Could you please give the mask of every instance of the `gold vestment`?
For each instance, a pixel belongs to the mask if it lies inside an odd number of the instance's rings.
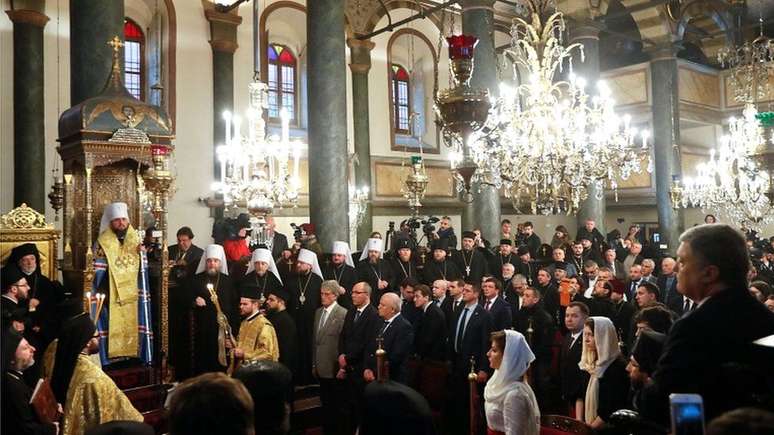
[[[108,358],[127,357],[138,357],[138,309],[139,291],[137,285],[140,266],[140,255],[137,249],[141,241],[139,234],[133,227],[129,225],[123,243],[120,242],[114,232],[110,229],[104,231],[98,238],[98,243],[107,260],[109,287]]]
[[[135,409],[126,396],[107,375],[86,356],[81,354],[78,357],[68,389],[65,403],[61,435],[81,435],[88,429],[100,424],[116,420],[127,420],[143,422],[143,415]]]
[[[259,360],[265,360],[278,361],[279,357],[279,349],[276,334],[273,326],[262,314],[255,314],[242,321],[240,326],[239,335],[236,347],[244,351],[244,361],[247,362]]]

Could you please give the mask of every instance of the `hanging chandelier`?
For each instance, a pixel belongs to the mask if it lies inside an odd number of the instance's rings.
[[[471,141],[471,155],[478,168],[486,167],[496,187],[503,187],[517,210],[534,214],[573,214],[587,197],[589,186],[596,185],[601,196],[605,186],[613,189],[617,197],[617,180],[624,180],[643,170],[643,159],[648,158],[647,171],[653,170],[645,131],[637,141],[638,133],[629,116],[617,116],[611,92],[603,82],[597,84],[598,94],[593,96],[586,93],[586,81],[572,73],[573,53],[577,51],[583,60],[582,44],[576,43],[564,46],[561,39],[566,29],[562,14],[554,11],[544,23],[541,17],[547,5],[536,0],[530,0],[531,22],[515,17],[511,32],[511,46],[506,52],[526,75],[527,81],[514,88],[502,84],[499,99],[488,124],[476,140]],[[565,62],[571,66],[567,81],[558,79]]]
[[[403,184],[401,191],[409,206],[412,210],[412,215],[418,215],[418,210],[422,205],[421,200],[424,198],[429,181],[424,162],[421,156],[412,156],[409,172]]]
[[[755,105],[749,102],[745,107],[741,118],[731,118],[728,135],[721,137],[719,150],[711,150],[709,161],[696,165],[697,177],[675,180],[671,193],[673,204],[684,207],[692,206],[716,213],[729,222],[734,222],[754,230],[759,230],[764,226],[774,222],[774,204],[771,197],[772,188],[769,173],[762,169],[754,154],[766,143]]]
[[[220,164],[220,181],[213,184],[213,190],[222,195],[225,206],[246,209],[255,216],[262,216],[286,205],[296,206],[300,186],[299,171],[299,162],[302,143],[289,137],[289,115],[284,108],[280,110],[281,126],[281,136],[267,136],[263,115],[268,106],[268,86],[255,77],[253,82],[249,84],[249,101],[246,113],[247,134],[243,136],[241,132],[242,119],[228,112],[223,114],[226,125],[226,144],[217,147],[216,151]]]

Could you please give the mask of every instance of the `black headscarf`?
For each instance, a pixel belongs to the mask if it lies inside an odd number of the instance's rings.
[[[66,400],[67,393],[74,369],[79,355],[93,336],[96,330],[95,326],[89,315],[84,312],[66,321],[63,325],[58,340],[57,348],[52,376],[52,388],[58,402],[64,404]]]
[[[15,358],[16,351],[23,337],[21,334],[12,328],[4,329],[2,336],[2,373],[5,373],[10,367],[11,363]]]
[[[642,330],[633,346],[631,355],[637,362],[641,371],[646,373],[651,374],[655,371],[656,365],[661,355],[666,338],[665,334],[649,330]]]
[[[363,435],[390,435],[394,434],[411,435],[435,435],[430,407],[424,397],[416,391],[405,385],[392,381],[384,382],[371,382],[365,389],[363,398],[364,402],[363,421],[359,433]]]

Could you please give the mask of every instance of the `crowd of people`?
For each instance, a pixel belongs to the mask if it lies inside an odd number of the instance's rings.
[[[343,240],[322,248],[314,236],[314,227],[308,225],[292,245],[268,217],[269,238],[259,245],[250,242],[245,221],[229,239],[199,249],[189,227],[177,230],[177,244],[170,247],[169,361],[177,386],[170,401],[169,428],[171,434],[224,433],[287,433],[296,389],[318,384],[324,434],[429,433],[470,434],[472,424],[479,433],[538,434],[541,414],[562,414],[602,431],[610,428],[618,409],[635,409],[653,433],[665,433],[670,424],[669,394],[700,393],[708,421],[740,409],[769,422],[774,417],[749,409],[774,405],[774,380],[766,347],[753,342],[774,333],[774,240],[759,240],[721,223],[697,226],[683,233],[675,257],[663,254],[633,226],[625,237],[616,231],[604,236],[589,219],[574,238],[560,225],[550,243],[544,245],[529,221],[516,226],[504,219],[498,244],[482,239],[479,229],[460,233],[460,250],[448,217],[441,219],[440,229],[424,249],[400,232],[388,244],[375,232],[360,252],[353,253]],[[57,338],[51,385],[66,417],[84,406],[71,400],[76,376],[96,370],[86,355],[96,353],[93,322],[71,303],[65,288],[39,273],[37,254],[22,244],[3,269],[3,362],[4,388],[3,425],[14,433],[55,433],[59,426],[41,425],[29,409],[30,384],[46,374],[46,364],[33,364],[35,350],[48,349]],[[104,420],[140,420],[113,383],[107,406],[119,406],[126,413]],[[377,350],[385,350],[386,374],[378,369]],[[83,433],[84,428],[69,422],[69,433]],[[471,411],[471,387],[480,400]]]

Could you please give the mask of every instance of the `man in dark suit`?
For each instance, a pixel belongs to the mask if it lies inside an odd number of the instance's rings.
[[[626,271],[621,261],[617,259],[616,249],[609,248],[604,253],[604,261],[601,267],[606,267],[611,270],[614,277],[620,281],[623,281],[626,277]]]
[[[724,224],[694,226],[682,234],[677,252],[680,264],[677,280],[679,292],[700,304],[698,308],[679,319],[669,331],[662,356],[653,375],[653,383],[644,391],[641,411],[644,417],[667,425],[669,420],[668,398],[670,393],[697,393],[703,397],[706,420],[711,420],[726,411],[753,404],[756,395],[769,393],[766,378],[771,372],[770,361],[756,354],[755,340],[774,334],[774,313],[770,312],[747,291],[747,277],[750,262],[744,236],[737,230]]]
[[[414,305],[419,311],[421,316],[414,326],[414,354],[418,356],[420,360],[444,361],[446,357],[447,329],[447,324],[443,311],[432,300],[432,292],[427,286],[420,284],[415,288],[414,295]]]
[[[455,328],[454,322],[456,321],[457,317],[462,310],[465,304],[462,297],[462,294],[465,283],[462,279],[449,281],[447,282],[448,295],[441,307],[446,319],[448,325],[447,330],[451,333]]]
[[[402,316],[413,326],[415,326],[422,314],[421,310],[415,306],[414,301],[416,287],[421,284],[416,279],[412,278],[407,278],[400,284],[400,290],[401,306],[400,311]]]
[[[484,309],[489,312],[492,319],[492,326],[495,331],[500,331],[512,327],[512,310],[510,305],[501,297],[502,290],[500,281],[495,278],[490,277],[485,279],[482,285],[482,289],[484,298]]]
[[[397,382],[406,383],[408,374],[407,362],[412,350],[414,338],[413,326],[400,314],[401,300],[395,293],[385,293],[381,297],[377,310],[383,322],[378,328],[376,338],[381,340],[381,346],[386,353],[386,362],[390,379]],[[378,343],[374,339],[372,343],[367,343],[365,362],[365,368],[363,372],[363,377],[366,382],[374,381],[377,377],[376,352]]]
[[[635,300],[637,289],[643,280],[642,277],[642,266],[639,264],[633,264],[629,269],[629,278],[626,282],[624,286],[625,293],[627,301],[631,302]]]
[[[659,301],[669,306],[671,299],[681,299],[677,289],[678,285],[678,280],[676,268],[677,264],[674,258],[670,257],[665,257],[661,263],[661,273],[656,281],[657,286],[661,291],[661,296],[663,298]]]
[[[524,290],[522,298],[522,307],[517,313],[514,323],[515,329],[525,336],[535,356],[535,360],[532,365],[532,386],[539,404],[541,408],[546,409],[550,381],[549,377],[552,355],[552,347],[555,329],[553,319],[543,307],[542,296],[538,290],[529,287]]]
[[[469,424],[469,382],[467,377],[471,370],[471,360],[473,364],[472,370],[477,374],[477,382],[480,394],[491,372],[486,354],[490,346],[489,338],[493,329],[491,317],[487,311],[478,303],[481,291],[479,286],[475,284],[465,283],[462,293],[462,297],[465,305],[457,316],[450,334],[450,359],[452,363],[452,373],[450,379],[449,414],[445,420],[451,424],[446,433],[464,434],[468,432]]]
[[[346,418],[347,433],[353,433],[358,426],[360,420],[361,400],[365,384],[362,374],[364,370],[364,358],[368,344],[375,339],[376,330],[381,322],[376,309],[370,302],[371,286],[366,282],[358,282],[353,286],[352,293],[353,308],[349,310],[345,318],[339,341],[339,371],[336,378],[347,380],[348,400]]]
[[[564,324],[568,331],[562,342],[559,361],[559,371],[562,399],[568,406],[568,416],[575,418],[583,415],[583,406],[589,374],[579,368],[582,351],[583,333],[584,324],[589,315],[589,308],[583,302],[571,302],[565,311]]]
[[[288,239],[284,234],[276,232],[275,229],[276,225],[273,216],[266,216],[265,220],[269,230],[269,234],[272,238],[272,242],[271,247],[272,255],[275,261],[279,259],[284,251],[289,250]]]

